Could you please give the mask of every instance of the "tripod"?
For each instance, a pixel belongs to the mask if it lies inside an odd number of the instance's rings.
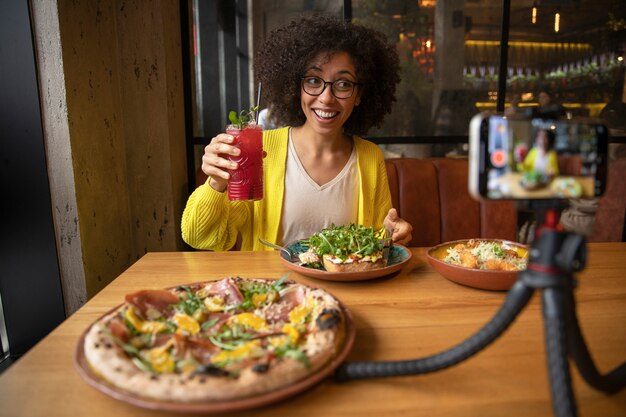
[[[577,416],[577,411],[571,381],[568,357],[572,358],[586,382],[595,389],[611,394],[617,392],[626,386],[626,362],[605,375],[599,373],[590,355],[577,320],[573,290],[576,284],[573,273],[583,270],[586,263],[586,249],[584,236],[557,230],[557,210],[550,209],[545,212],[544,222],[531,246],[528,268],[518,274],[518,279],[508,293],[504,303],[493,318],[475,334],[459,344],[443,352],[419,359],[411,360],[379,362],[357,362],[345,363],[337,369],[335,377],[340,380],[413,375],[434,372],[457,364],[479,352],[500,336],[528,303],[534,290],[541,290],[545,340],[553,410],[556,417]]]

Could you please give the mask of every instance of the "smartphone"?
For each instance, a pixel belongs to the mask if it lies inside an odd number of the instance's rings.
[[[469,172],[469,191],[474,198],[496,200],[518,200],[588,198],[601,196],[606,188],[608,133],[606,126],[594,119],[555,119],[508,117],[498,114],[480,113],[470,121]]]

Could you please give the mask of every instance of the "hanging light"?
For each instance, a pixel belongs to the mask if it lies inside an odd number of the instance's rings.
[[[560,10],[558,7],[556,13],[555,11],[554,20],[554,32],[557,33],[560,31]]]
[[[536,1],[533,1],[533,4],[531,14],[531,22],[533,25],[536,24],[537,20],[537,5]]]

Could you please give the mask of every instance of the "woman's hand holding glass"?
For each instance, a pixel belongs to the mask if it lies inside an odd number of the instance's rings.
[[[226,190],[230,176],[228,169],[232,170],[237,169],[238,164],[225,158],[224,155],[240,156],[240,149],[232,145],[233,140],[233,136],[223,133],[216,135],[211,141],[210,144],[205,147],[202,159],[202,170],[210,179],[209,184],[215,191],[222,192]]]

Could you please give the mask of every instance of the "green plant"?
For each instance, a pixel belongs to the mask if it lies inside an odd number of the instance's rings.
[[[497,81],[499,77],[498,78],[498,74],[485,74],[484,79],[488,81]]]
[[[255,106],[245,110],[241,110],[238,115],[235,111],[229,111],[229,121],[234,125],[241,129],[252,121],[256,122],[254,114],[259,110],[259,106]]]
[[[546,80],[559,80],[565,78],[567,75],[564,71],[560,70],[556,70],[546,74],[545,77]]]

